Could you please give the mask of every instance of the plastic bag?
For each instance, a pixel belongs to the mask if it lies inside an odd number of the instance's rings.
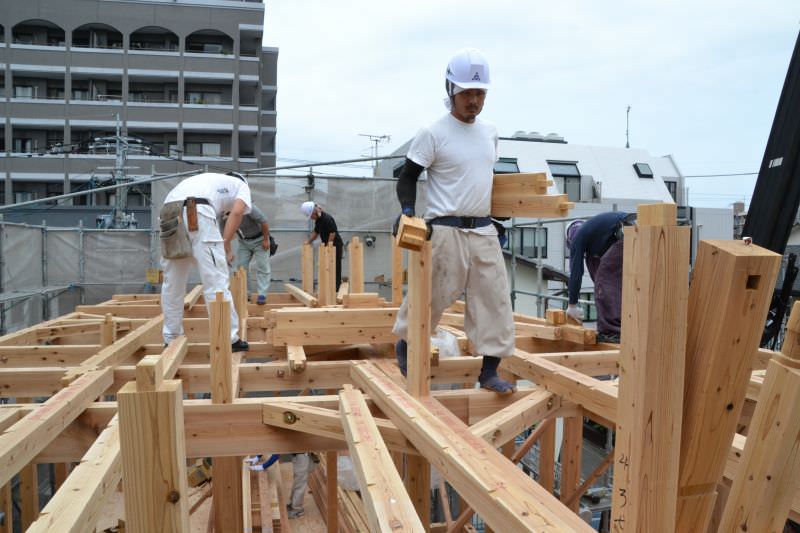
[[[431,337],[431,341],[432,345],[439,349],[439,358],[449,358],[461,356],[461,351],[456,336],[451,333],[450,332],[437,327],[436,331],[436,335]]]

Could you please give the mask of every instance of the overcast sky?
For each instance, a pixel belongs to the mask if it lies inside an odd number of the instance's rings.
[[[381,155],[391,152],[444,112],[444,67],[455,51],[466,46],[480,49],[490,61],[492,83],[482,117],[496,124],[501,137],[519,130],[560,133],[571,144],[625,146],[626,107],[630,105],[630,144],[656,155],[672,154],[684,175],[758,172],[800,23],[800,0],[658,0],[636,1],[414,0],[396,1],[266,0],[264,45],[278,47],[277,148],[279,164],[299,160],[326,161],[370,155],[370,140],[357,134],[390,135],[391,141],[379,147]],[[687,179],[691,205],[723,207],[738,199],[750,200],[756,176]],[[370,174],[368,166],[351,167],[348,173]]]

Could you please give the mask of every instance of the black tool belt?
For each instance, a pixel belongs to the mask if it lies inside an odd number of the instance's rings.
[[[471,217],[449,216],[443,216],[431,219],[428,223],[434,225],[441,225],[466,229],[473,229],[487,226],[491,224],[491,218],[487,216],[485,217]]]
[[[263,233],[259,233],[248,236],[244,236],[239,230],[239,235],[242,239],[246,240],[250,240],[263,237]]]
[[[196,197],[197,198],[194,198],[196,204],[211,205],[210,201],[208,199]],[[183,200],[183,205],[186,206],[187,204],[187,200]]]

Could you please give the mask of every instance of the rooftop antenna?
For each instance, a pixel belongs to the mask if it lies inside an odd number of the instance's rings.
[[[372,155],[375,159],[373,162],[373,174],[376,175],[377,173],[378,161],[378,148],[379,144],[388,143],[392,138],[388,135],[359,134],[357,135],[361,136],[368,137],[371,143],[375,143],[372,149]]]
[[[630,148],[629,139],[629,117],[631,106],[629,105],[627,106],[626,117],[626,148]]]

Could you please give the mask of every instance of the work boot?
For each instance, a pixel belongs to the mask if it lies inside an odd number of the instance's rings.
[[[266,296],[264,295],[258,295],[256,303],[258,304],[256,305],[265,305],[266,303]]]
[[[298,518],[304,515],[304,510],[305,509],[301,508],[296,509],[292,508],[291,504],[287,504],[286,506],[288,514],[288,519],[293,519]]]
[[[231,344],[232,352],[239,352],[248,351],[249,349],[249,343],[241,339],[238,339],[237,341]]]
[[[407,342],[401,339],[396,342],[395,348],[398,365],[403,376],[407,376]]]
[[[598,333],[596,337],[597,342],[601,342],[619,344],[620,342],[620,333],[607,333]]]
[[[495,392],[501,395],[507,395],[514,392],[515,388],[511,383],[499,377],[497,370],[501,358],[489,356],[484,356],[482,368],[479,377],[480,387]]]

